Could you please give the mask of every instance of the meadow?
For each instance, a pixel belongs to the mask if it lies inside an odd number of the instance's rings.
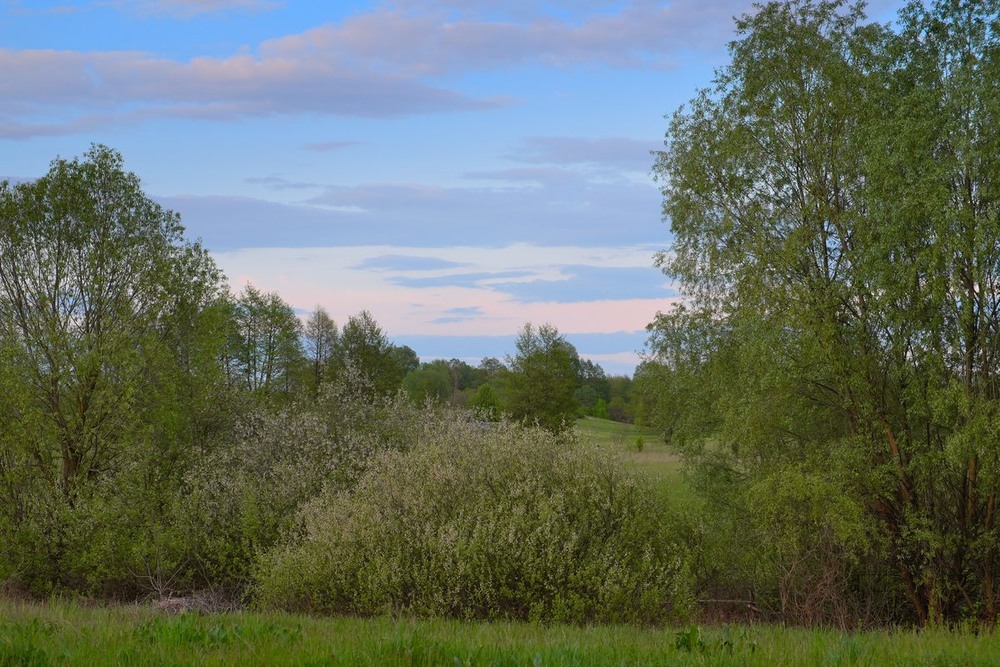
[[[171,614],[143,606],[84,607],[77,603],[55,600],[45,603],[0,602],[0,665],[245,665],[493,665],[572,666],[601,665],[837,666],[860,665],[984,666],[997,664],[1000,653],[1000,636],[931,629],[848,633],[767,626],[725,626],[707,629],[694,626],[679,629],[624,626],[581,627],[498,622],[484,623],[396,618],[310,617],[275,613]]]
[[[691,501],[693,498],[683,478],[680,457],[673,453],[656,430],[586,415],[575,423],[582,439],[602,445],[622,455],[626,461],[638,471],[649,476],[666,495],[668,501],[679,502]]]

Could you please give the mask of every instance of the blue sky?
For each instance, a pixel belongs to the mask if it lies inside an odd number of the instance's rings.
[[[725,63],[734,17],[753,9],[745,0],[506,0],[410,0],[355,2],[304,0],[0,0],[0,178],[31,179],[45,173],[51,158],[81,155],[93,141],[119,149],[150,195],[180,213],[190,236],[203,239],[237,291],[247,282],[280,295],[303,313],[322,304],[340,324],[362,309],[369,309],[395,342],[412,346],[422,359],[459,357],[472,363],[513,352],[513,338],[525,322],[552,323],[586,356],[613,373],[631,373],[645,339],[644,326],[677,296],[653,264],[653,254],[671,242],[649,170],[671,112],[711,82],[713,70]],[[869,7],[872,17],[888,21],[899,2],[880,0]]]

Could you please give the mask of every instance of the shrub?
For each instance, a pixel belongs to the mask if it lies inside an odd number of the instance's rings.
[[[232,446],[218,450],[189,476],[185,493],[178,499],[177,520],[188,540],[187,559],[197,564],[203,584],[239,592],[252,582],[252,568],[259,551],[269,549],[300,529],[296,520],[303,505],[317,497],[323,489],[342,491],[352,489],[374,457],[385,450],[408,449],[416,440],[421,422],[434,413],[434,407],[413,405],[401,394],[386,396],[376,394],[367,378],[348,367],[337,380],[321,387],[315,404],[292,406],[277,413],[260,411],[247,420]]]
[[[649,489],[609,453],[566,437],[505,423],[485,427],[458,415],[426,423],[413,450],[380,454],[352,492],[330,491],[308,504],[301,516],[305,529],[300,539],[267,552],[259,566],[259,599],[262,604],[297,610],[370,614],[394,612],[467,618],[586,622],[664,621],[684,616],[690,603],[682,553],[664,526],[662,512]]]
[[[417,440],[420,426],[435,409],[415,406],[402,398],[376,395],[367,379],[348,367],[334,382],[323,385],[315,402],[287,405],[278,413],[266,406],[217,406],[218,411],[240,415],[226,423],[214,440],[188,446],[181,453],[161,452],[147,442],[132,445],[131,456],[114,470],[78,484],[71,504],[60,491],[32,475],[28,460],[15,460],[16,465],[5,465],[0,446],[0,498],[13,497],[17,502],[0,502],[0,584],[9,581],[43,597],[54,592],[75,592],[109,598],[132,599],[146,595],[186,594],[205,588],[228,597],[239,597],[252,582],[252,570],[258,554],[300,530],[296,520],[303,505],[325,490],[352,489],[374,456],[387,449],[407,449]]]

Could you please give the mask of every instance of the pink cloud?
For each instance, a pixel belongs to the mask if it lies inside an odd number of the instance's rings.
[[[115,0],[112,5],[142,14],[154,14],[165,15],[180,18],[188,18],[202,14],[231,10],[237,10],[255,12],[271,10],[281,6],[283,2],[268,0]]]
[[[731,15],[748,9],[747,0],[726,0],[712,3],[678,0],[666,5],[639,0],[622,8],[590,2],[594,11],[581,18],[534,14],[521,21],[491,19],[475,12],[454,16],[453,5],[424,2],[405,7],[386,6],[337,22],[261,43],[256,51],[178,61],[139,52],[95,52],[0,49],[0,136],[13,137],[53,134],[95,124],[137,122],[156,117],[232,118],[303,113],[378,118],[450,111],[494,108],[511,102],[503,97],[475,98],[448,87],[438,78],[444,75],[531,63],[558,66],[597,64],[632,67],[664,66],[684,50],[718,47],[731,32]],[[120,6],[186,15],[226,9],[261,10],[275,4],[258,0],[133,0]]]
[[[367,308],[394,335],[456,335],[467,336],[515,334],[525,321],[553,323],[562,333],[611,333],[643,331],[658,311],[666,310],[678,297],[665,293],[663,297],[526,302],[503,290],[486,284],[472,287],[445,284],[426,287],[402,287],[383,271],[365,270],[363,259],[382,256],[388,248],[361,246],[330,248],[256,248],[219,253],[215,256],[235,287],[249,281],[262,289],[279,292],[293,306],[308,310],[321,303],[338,319]],[[528,268],[538,279],[558,274],[560,264],[585,262],[598,267],[651,267],[648,251],[640,248],[613,248],[543,247],[520,244],[499,248],[438,248],[435,257],[469,262],[476,270],[500,272]],[[473,318],[451,317],[457,309],[477,313]],[[456,270],[445,268],[443,275]],[[429,251],[420,249],[421,257]]]
[[[298,57],[303,54],[359,61],[379,69],[415,75],[439,74],[471,69],[516,65],[528,62],[562,66],[590,63],[604,63],[622,66],[667,65],[679,49],[717,48],[731,35],[732,16],[751,9],[747,0],[730,0],[712,3],[681,0],[668,4],[633,3],[621,11],[591,15],[580,23],[537,15],[523,21],[502,21],[471,17],[450,18],[437,3],[420,3],[420,12],[384,8],[334,24],[323,25],[298,34],[267,41],[261,45],[261,52],[269,56]]]
[[[177,117],[219,119],[308,112],[361,117],[397,117],[411,114],[497,107],[504,101],[477,99],[411,78],[358,71],[329,60],[281,58],[260,58],[242,54],[226,58],[200,57],[184,63],[132,52],[89,53],[65,51],[0,49],[0,120],[0,136],[16,137],[77,131],[81,126],[140,121],[153,117]]]

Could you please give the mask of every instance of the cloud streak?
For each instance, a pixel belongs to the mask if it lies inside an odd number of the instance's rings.
[[[308,143],[303,145],[303,149],[310,151],[325,152],[338,151],[363,145],[363,142],[352,140],[342,140],[340,141],[314,142]]]
[[[132,123],[152,118],[193,118],[216,120],[295,113],[311,113],[370,118],[394,118],[415,114],[496,108],[508,102],[497,98],[477,98],[400,75],[358,71],[335,61],[304,58],[256,57],[245,53],[225,58],[200,57],[184,62],[158,58],[146,53],[122,52],[91,53],[49,50],[0,50],[0,119],[0,136],[12,138],[75,132],[113,123]],[[26,118],[50,118],[49,122],[30,121]]]
[[[161,15],[177,18],[186,19],[205,14],[234,10],[250,12],[270,11],[283,5],[285,3],[269,0],[113,0],[112,6],[143,15]]]
[[[533,164],[564,165],[584,165],[610,167],[633,171],[649,172],[652,161],[649,151],[662,148],[651,142],[620,137],[592,138],[554,136],[552,137],[527,137],[517,150],[507,156],[511,160]]]
[[[224,57],[200,56],[181,61],[137,51],[0,50],[0,137],[18,138],[80,132],[107,125],[137,123],[157,118],[191,118],[219,120],[307,113],[360,118],[396,118],[418,114],[494,109],[515,102],[507,92],[472,96],[447,78],[471,72],[523,66],[575,67],[585,65],[647,68],[667,66],[683,50],[717,48],[730,30],[729,16],[748,9],[746,0],[726,0],[714,3],[679,0],[666,4],[637,1],[625,5],[589,3],[594,11],[579,20],[573,15],[534,13],[520,21],[497,20],[464,11],[455,19],[455,5],[432,3],[382,6],[337,22],[264,41],[255,48]],[[136,0],[116,5],[132,10],[183,16],[234,9],[256,11],[273,8],[276,3],[257,0]],[[572,145],[542,138],[533,145],[536,158],[573,149]],[[333,142],[308,145],[309,150],[337,150],[350,144]],[[581,148],[609,154],[626,146],[608,144]]]
[[[677,298],[651,264],[649,247],[593,248],[515,244],[497,248],[466,247],[418,248],[367,246],[328,248],[256,248],[214,253],[235,289],[248,281],[264,289],[278,291],[291,305],[308,310],[320,303],[339,320],[366,308],[394,335],[428,335],[465,336],[514,334],[525,321],[551,322],[565,333],[641,332],[655,311],[662,310]],[[562,293],[552,289],[552,282],[569,281],[587,271],[593,276],[626,276],[633,285],[632,298],[568,284]],[[535,298],[530,294],[533,286],[543,291]],[[471,271],[478,277],[471,281],[464,279]],[[649,287],[639,285],[645,276]]]
[[[455,19],[438,3],[404,3],[410,11],[385,7],[336,24],[323,25],[298,34],[266,41],[260,51],[268,57],[296,58],[304,54],[358,63],[406,75],[425,76],[520,65],[528,63],[565,67],[586,64],[603,64],[628,67],[668,66],[680,51],[719,48],[730,35],[732,15],[747,12],[752,4],[744,0],[723,0],[706,4],[697,0],[677,0],[667,4],[650,2],[612,3],[592,3],[594,9],[602,9],[577,22],[570,17],[521,13],[521,20],[493,20],[463,13]]]
[[[660,195],[652,183],[619,179],[611,180],[568,169],[535,167],[470,175],[486,183],[461,187],[399,183],[320,187],[298,204],[277,203],[249,197],[219,196],[182,196],[158,198],[165,206],[181,212],[190,235],[202,238],[208,247],[219,251],[240,247],[366,245],[379,238],[393,239],[397,244],[413,246],[434,245],[442,238],[461,246],[505,245],[523,240],[555,246],[570,241],[581,246],[610,246],[639,241],[658,242],[665,233],[659,225]],[[258,186],[292,192],[313,184],[289,182],[277,175],[254,178]]]

